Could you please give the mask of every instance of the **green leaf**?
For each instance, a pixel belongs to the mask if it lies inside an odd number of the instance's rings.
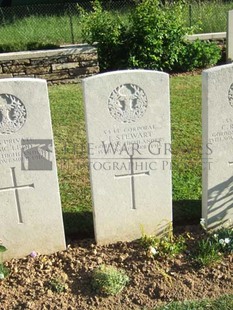
[[[0,245],[0,252],[4,252],[8,249],[2,245]]]

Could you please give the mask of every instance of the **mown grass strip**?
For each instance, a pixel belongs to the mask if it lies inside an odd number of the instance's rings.
[[[82,39],[80,19],[78,10],[73,8],[72,14],[65,13],[58,16],[54,15],[48,15],[44,12],[45,16],[35,14],[24,18],[13,16],[10,20],[8,15],[4,16],[4,10],[0,11],[0,35],[1,39],[0,46],[0,50],[5,51],[8,47],[9,51],[27,50],[35,42],[41,45],[52,44],[56,45],[63,44],[71,44],[74,38],[75,43],[81,43]],[[218,0],[213,1],[195,2],[192,1],[191,6],[187,2],[183,10],[183,19],[188,27],[192,25],[194,33],[225,32],[227,27],[227,12],[233,9],[233,1],[225,2]],[[110,4],[107,9],[111,11],[114,16],[119,15],[122,19],[127,20],[130,9],[122,2],[122,8],[112,9]],[[72,24],[73,30],[71,31],[71,25]],[[72,39],[72,31],[74,37]]]
[[[231,293],[230,295],[226,295],[219,297],[221,298],[210,300],[212,299],[207,299],[196,301],[175,302],[173,302],[163,306],[155,308],[154,310],[207,310],[205,309],[212,310],[232,310],[233,308],[233,296]]]

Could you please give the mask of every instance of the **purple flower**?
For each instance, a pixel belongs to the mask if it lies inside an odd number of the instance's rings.
[[[31,257],[33,258],[37,257],[37,253],[34,251],[33,250],[30,254]]]

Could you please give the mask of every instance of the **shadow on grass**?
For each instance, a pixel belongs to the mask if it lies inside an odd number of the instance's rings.
[[[94,238],[94,228],[92,212],[90,211],[85,211],[83,212],[64,212],[63,214],[64,226],[66,238],[76,239],[93,238]]]
[[[174,226],[191,225],[195,225],[200,223],[201,213],[201,200],[181,200],[179,201],[173,201],[173,220]]]
[[[93,216],[91,211],[85,211],[81,212],[64,212],[63,215],[64,223],[66,238],[77,239],[94,238],[94,231]],[[173,220],[174,226],[178,226],[195,225],[200,223],[201,213],[201,200],[182,200],[180,201],[173,201]]]

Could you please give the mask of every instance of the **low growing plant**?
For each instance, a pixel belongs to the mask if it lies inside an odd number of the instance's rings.
[[[196,250],[194,256],[194,260],[201,266],[207,266],[212,265],[220,261],[223,254],[229,254],[233,253],[233,230],[231,227],[227,228],[223,227],[216,231],[207,232],[207,226],[206,222],[203,217],[200,221],[201,226],[206,232],[206,238],[198,242]]]
[[[233,253],[233,229],[231,228],[221,228],[216,232],[211,235],[211,240],[219,245],[219,251],[225,254],[229,254]]]
[[[2,245],[0,245],[0,280],[2,280],[9,274],[9,270],[5,267],[3,263],[2,254],[7,250],[6,247],[5,247]]]
[[[186,243],[185,238],[181,235],[177,237],[174,237],[171,233],[164,237],[160,238],[159,238],[155,236],[149,236],[145,234],[144,233],[140,240],[141,245],[147,250],[148,256],[153,256],[157,255],[162,256],[174,256],[178,254],[183,252],[186,248]]]
[[[111,266],[101,265],[101,266],[95,269],[93,273],[92,284],[94,290],[99,293],[105,295],[116,295],[121,292],[126,285],[129,281],[129,279],[124,270]]]
[[[65,274],[60,275],[59,277],[53,278],[49,281],[49,285],[52,291],[59,293],[63,292],[67,289],[67,285],[66,281],[67,279],[67,275]]]
[[[183,252],[186,248],[186,243],[185,239],[181,234],[180,236],[170,239],[166,237],[160,240],[159,246],[159,250],[160,250],[162,254],[160,255],[165,255],[174,256]]]
[[[198,265],[202,267],[205,266],[209,266],[213,265],[217,263],[221,260],[221,255],[219,251],[220,247],[219,244],[211,240],[211,238],[207,238],[207,239],[200,240],[197,244],[197,247],[194,256],[194,260]]]

